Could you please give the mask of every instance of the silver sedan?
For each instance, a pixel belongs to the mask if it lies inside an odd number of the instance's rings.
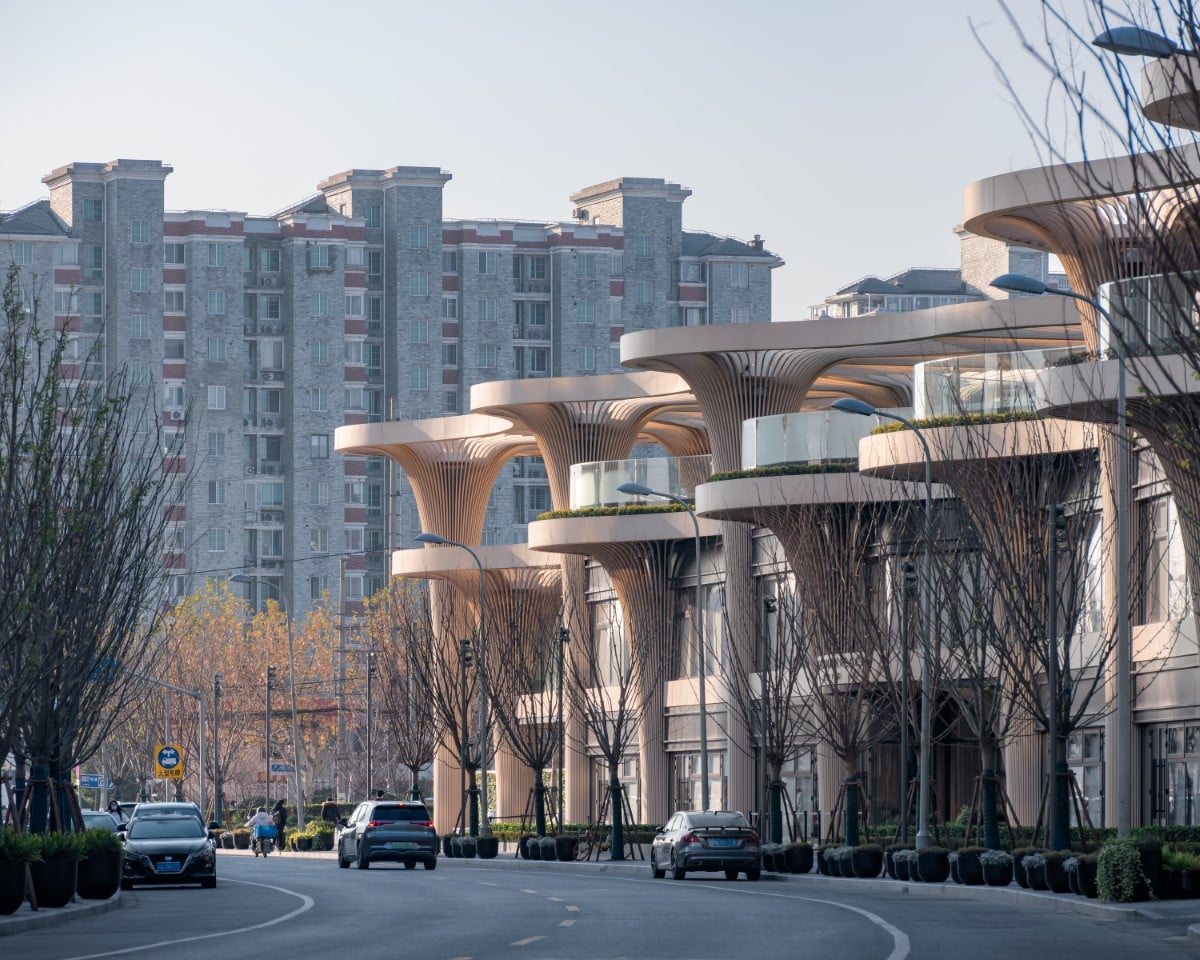
[[[653,840],[650,855],[652,874],[655,878],[663,878],[669,868],[675,879],[684,879],[688,871],[724,872],[727,880],[735,880],[739,872],[745,873],[748,880],[757,881],[761,873],[759,837],[743,815],[734,811],[681,811],[674,814]]]

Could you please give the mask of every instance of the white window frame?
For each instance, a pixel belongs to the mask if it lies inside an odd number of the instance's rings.
[[[226,385],[222,384],[211,384],[207,386],[207,409],[217,411],[226,409]]]

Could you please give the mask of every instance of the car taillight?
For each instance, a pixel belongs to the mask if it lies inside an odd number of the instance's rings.
[[[746,839],[746,843],[751,844],[759,844],[759,836],[755,833],[751,833]]]
[[[432,821],[413,821],[414,825],[425,827],[432,829],[434,825]]]
[[[700,838],[694,833],[689,832],[681,838],[684,843],[693,844],[700,843]]]
[[[370,820],[367,824],[368,827],[375,827],[389,825],[394,821],[386,820]]]

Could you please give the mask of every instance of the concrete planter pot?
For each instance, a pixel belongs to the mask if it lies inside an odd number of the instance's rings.
[[[99,900],[108,899],[115,895],[119,888],[123,869],[123,856],[119,854],[93,854],[79,862],[76,887],[78,895],[84,899]]]
[[[39,908],[52,908],[63,907],[72,900],[76,892],[79,861],[73,858],[59,858],[46,858],[30,865],[35,898]]]

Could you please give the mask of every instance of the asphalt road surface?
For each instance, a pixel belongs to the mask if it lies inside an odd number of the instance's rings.
[[[548,869],[502,861],[440,860],[435,871],[379,863],[368,870],[340,870],[331,859],[278,856],[265,860],[226,855],[220,859],[218,888],[139,888],[122,894],[120,909],[0,939],[0,958],[58,960],[110,957],[169,957],[173,960],[394,960],[399,957],[427,960],[642,960],[743,960],[772,957],[860,960],[1042,958],[1067,954],[1088,960],[1148,960],[1200,956],[1186,941],[1183,921],[1146,919],[1109,921],[951,895],[937,898],[857,892],[849,881],[844,889],[764,876],[760,882],[726,881],[719,874],[690,876],[684,881],[650,879],[649,871],[601,871],[594,864]]]

